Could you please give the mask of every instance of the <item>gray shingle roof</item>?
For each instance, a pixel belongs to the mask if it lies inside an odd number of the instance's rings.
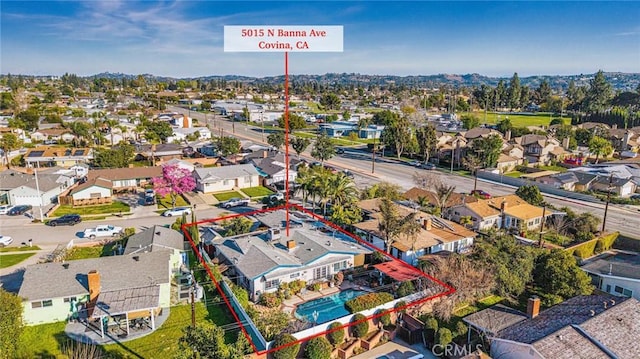
[[[87,279],[87,273],[92,270],[96,270],[100,273],[101,292],[114,291],[124,289],[136,288],[165,283],[169,283],[170,278],[169,261],[170,252],[164,251],[145,253],[134,256],[114,256],[68,261],[68,268],[64,268],[63,263],[45,263],[28,266],[25,271],[22,285],[18,294],[27,300],[35,300],[84,295],[88,294]]]
[[[172,249],[184,250],[184,241],[182,233],[172,229],[156,225],[130,237],[129,236],[124,252],[125,255],[162,250]]]
[[[589,261],[581,267],[584,270],[591,273],[603,275],[608,275],[636,279],[640,279],[640,255],[627,253],[618,252],[614,254],[609,253],[601,255],[594,259]]]
[[[200,178],[200,182],[217,181],[227,179],[232,179],[252,175],[258,175],[258,172],[252,164],[244,164],[240,165],[234,165],[217,167],[203,168],[195,168],[196,177]]]
[[[0,189],[9,190],[24,186],[35,189],[39,187],[41,192],[46,192],[52,189],[61,186],[57,181],[60,175],[56,174],[47,174],[38,172],[38,186],[36,186],[35,178],[35,174],[28,174],[13,170],[7,170],[0,173]]]
[[[527,319],[527,315],[519,311],[500,304],[498,304],[491,307],[464,317],[463,321],[490,335],[493,335],[506,328],[524,320]]]

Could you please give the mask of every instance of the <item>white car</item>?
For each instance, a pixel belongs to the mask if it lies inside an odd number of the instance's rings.
[[[13,241],[12,237],[0,235],[0,247],[3,247],[8,245],[12,243]]]
[[[83,237],[93,239],[97,237],[111,237],[119,235],[123,232],[123,228],[111,225],[98,225],[98,227],[85,229],[83,233]]]
[[[0,215],[4,214],[5,216],[13,206],[11,205],[1,205],[0,208]]]
[[[192,209],[189,207],[175,207],[177,208],[170,209],[166,211],[161,215],[167,217],[177,216],[181,216],[182,214],[186,214],[188,215],[192,213]]]

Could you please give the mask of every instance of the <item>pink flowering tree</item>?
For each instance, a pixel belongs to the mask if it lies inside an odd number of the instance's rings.
[[[161,196],[171,195],[172,203],[172,208],[174,208],[176,204],[177,196],[187,192],[191,191],[196,187],[196,183],[190,171],[177,165],[166,165],[162,167],[162,177],[157,177],[152,179],[154,190]]]

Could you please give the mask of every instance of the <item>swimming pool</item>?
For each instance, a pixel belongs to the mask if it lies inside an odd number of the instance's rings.
[[[295,316],[300,319],[304,319],[314,323],[313,313],[315,312],[319,313],[315,324],[322,324],[347,315],[350,314],[344,305],[346,301],[369,292],[350,289],[344,291],[320,298],[315,299],[298,305],[295,312]]]

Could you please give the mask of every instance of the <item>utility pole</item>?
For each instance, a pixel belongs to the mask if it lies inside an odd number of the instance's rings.
[[[605,230],[607,215],[609,205],[611,196],[611,192],[613,189],[612,183],[613,181],[613,173],[611,173],[609,179],[609,185],[607,189],[607,199],[605,207],[601,232],[601,234],[605,234]]]
[[[43,205],[42,195],[40,192],[37,170],[39,169],[40,165],[39,166],[39,161],[37,161],[37,167],[34,171],[36,185],[36,189],[38,193],[39,201],[39,206],[40,222],[44,222],[43,213],[42,209]]]
[[[376,138],[374,133],[374,142],[372,150],[372,168],[371,173],[375,173],[375,163],[376,145]]]
[[[541,222],[542,220],[541,225],[539,233],[539,247],[542,248],[543,244],[543,233],[545,222],[546,209],[546,205],[544,205],[543,208],[543,212]]]

